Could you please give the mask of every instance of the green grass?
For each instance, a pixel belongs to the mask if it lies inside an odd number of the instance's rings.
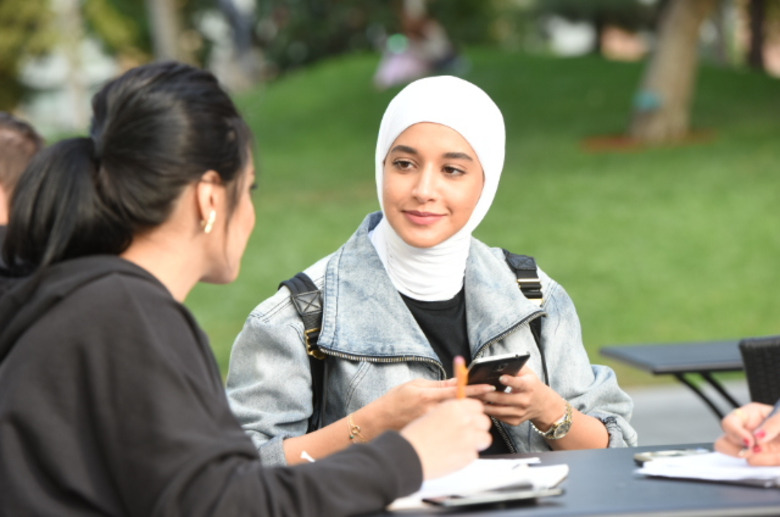
[[[597,351],[606,344],[724,339],[780,333],[780,233],[776,208],[780,190],[780,81],[757,74],[703,66],[700,71],[693,113],[694,129],[710,132],[711,138],[686,145],[627,152],[590,152],[582,144],[587,137],[620,134],[628,124],[631,99],[642,73],[644,65],[609,62],[596,57],[556,59],[473,48],[468,54],[472,65],[465,77],[484,88],[503,110],[507,125],[507,160],[495,204],[475,235],[485,242],[535,256],[543,268],[569,291],[578,308],[591,360],[615,366],[624,386],[655,381],[649,376],[605,361]],[[377,92],[371,82],[377,56],[361,55],[341,58],[306,69],[236,99],[256,135],[260,190],[256,199],[258,222],[244,259],[241,277],[230,286],[198,285],[187,302],[210,336],[223,373],[227,369],[230,347],[247,314],[257,303],[274,292],[278,283],[344,243],[367,212],[377,209],[373,164],[376,130],[385,107],[397,90]]]

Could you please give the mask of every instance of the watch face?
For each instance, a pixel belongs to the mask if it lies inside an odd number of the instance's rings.
[[[553,438],[557,439],[563,438],[567,434],[571,427],[572,423],[571,421],[565,421],[555,428],[553,432]]]

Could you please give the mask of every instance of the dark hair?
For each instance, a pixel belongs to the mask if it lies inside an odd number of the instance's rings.
[[[20,176],[32,158],[44,146],[44,140],[31,125],[4,111],[0,111],[0,184],[9,195],[16,185]]]
[[[229,191],[231,207],[237,202],[240,174],[250,158],[250,130],[238,113],[232,101],[211,73],[185,64],[166,62],[137,67],[108,83],[92,98],[93,118],[89,138],[73,138],[56,143],[35,156],[19,183],[12,199],[10,220],[4,250],[6,262],[16,272],[27,272],[65,259],[94,254],[119,254],[127,248],[136,233],[163,224],[170,215],[175,201],[187,185],[197,181],[209,170],[217,171]]]

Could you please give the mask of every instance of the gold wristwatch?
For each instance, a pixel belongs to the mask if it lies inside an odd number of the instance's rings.
[[[566,410],[564,415],[551,426],[548,430],[544,432],[540,430],[531,422],[532,428],[546,439],[555,440],[563,438],[570,431],[572,424],[572,417],[573,409],[571,405],[568,401],[565,401],[566,405]]]

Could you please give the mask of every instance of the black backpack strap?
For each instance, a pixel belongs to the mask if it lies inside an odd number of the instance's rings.
[[[538,273],[535,260],[532,256],[514,254],[505,249],[503,249],[506,261],[510,268],[515,273],[518,285],[525,297],[540,306],[543,304],[544,300],[541,282]],[[544,382],[549,385],[549,379],[544,351],[541,339],[541,328],[542,318],[540,317],[530,321],[529,325],[535,341],[540,353],[544,378]]]
[[[322,316],[322,293],[307,274],[300,272],[293,277],[280,283],[279,287],[286,286],[291,292],[291,299],[296,310],[304,323],[304,332],[306,349],[310,364],[312,379],[312,393],[313,413],[309,420],[307,432],[311,432],[321,427],[325,403],[324,389],[327,373],[325,366],[325,356],[316,344],[321,330]]]

